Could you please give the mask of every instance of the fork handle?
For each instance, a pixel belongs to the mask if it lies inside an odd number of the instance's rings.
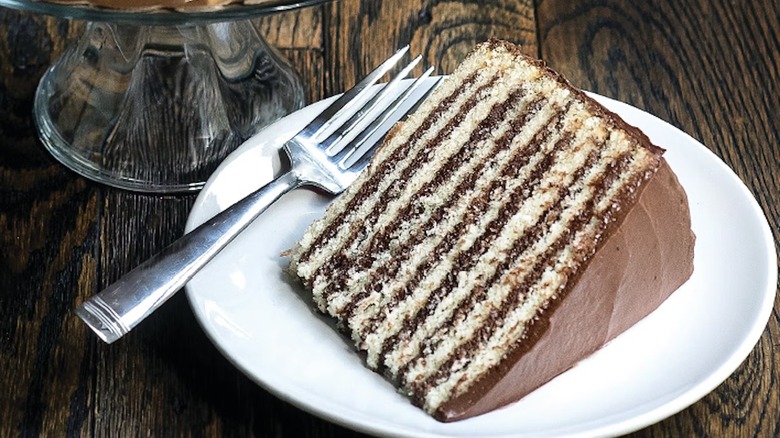
[[[155,310],[183,286],[202,268],[256,218],[284,194],[301,185],[301,181],[295,172],[286,172],[269,183],[226,209],[168,246],[159,253],[132,270],[98,294],[88,299],[77,308],[76,312],[103,341],[111,343],[123,336]]]

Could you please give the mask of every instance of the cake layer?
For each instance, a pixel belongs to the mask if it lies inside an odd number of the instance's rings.
[[[607,239],[620,235],[620,225],[662,162],[662,151],[637,130],[629,126],[535,60],[525,57],[512,45],[494,40],[479,46],[431,95],[417,112],[391,131],[367,170],[309,229],[291,255],[291,268],[310,290],[319,309],[336,318],[365,356],[369,367],[383,372],[419,405],[441,420],[451,420],[483,412],[523,396],[512,387],[536,387],[579,360],[656,307],[660,300],[636,300],[636,288],[617,294],[601,274],[594,279],[587,268]],[[555,342],[545,347],[542,357],[564,357],[528,374],[511,372],[515,363],[522,365],[551,325],[550,317],[585,295],[615,304],[623,318],[582,310],[598,319],[575,324],[582,335],[594,338],[570,355],[560,334],[550,333]],[[666,298],[690,273],[690,269],[659,286],[653,295]],[[535,383],[529,385],[499,384],[506,377]],[[683,271],[690,266],[690,250],[679,264]],[[665,190],[684,194],[679,185],[667,184]],[[690,236],[690,226],[682,221],[678,227]],[[630,279],[636,261],[621,275]],[[578,286],[578,279],[589,285],[584,292]],[[614,329],[603,330],[615,321]]]

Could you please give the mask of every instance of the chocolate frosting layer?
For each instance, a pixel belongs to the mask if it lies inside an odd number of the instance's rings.
[[[690,215],[686,194],[665,159],[656,173],[646,185],[638,201],[591,260],[574,287],[550,306],[545,316],[530,328],[526,342],[466,393],[444,404],[435,414],[440,421],[454,421],[482,414],[518,400],[590,355],[653,311],[691,276],[693,269],[693,251],[695,239],[690,227]]]

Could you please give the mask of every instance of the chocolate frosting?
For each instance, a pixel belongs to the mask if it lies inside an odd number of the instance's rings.
[[[497,367],[464,394],[445,404],[437,411],[436,418],[442,421],[454,421],[482,414],[518,400],[588,356],[656,309],[667,297],[691,276],[693,268],[693,251],[695,238],[690,227],[690,215],[686,194],[664,159],[657,172],[646,185],[637,202],[593,257],[571,290],[552,304],[545,315],[530,327],[527,339]]]

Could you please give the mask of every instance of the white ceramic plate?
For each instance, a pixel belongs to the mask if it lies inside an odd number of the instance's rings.
[[[186,287],[190,302],[204,330],[226,357],[253,380],[277,396],[326,419],[368,433],[407,436],[495,436],[518,435],[549,436],[588,436],[621,434],[652,424],[689,406],[723,382],[747,356],[762,334],[774,302],[777,267],[773,242],[767,221],[753,197],[733,172],[708,149],[684,133],[657,118],[628,105],[599,96],[593,96],[631,123],[642,128],[656,144],[667,148],[666,157],[689,195],[696,241],[694,274],[690,280],[656,311],[589,358],[515,404],[482,416],[450,424],[439,423],[411,404],[384,379],[365,368],[347,340],[337,333],[329,321],[315,312],[305,293],[283,272],[287,262],[280,254],[301,238],[304,228],[324,210],[330,198],[301,189],[282,199],[255,222]],[[269,179],[280,169],[277,147],[325,107],[321,101],[291,115],[260,133],[229,156],[209,181],[198,198],[187,223],[188,231]]]

